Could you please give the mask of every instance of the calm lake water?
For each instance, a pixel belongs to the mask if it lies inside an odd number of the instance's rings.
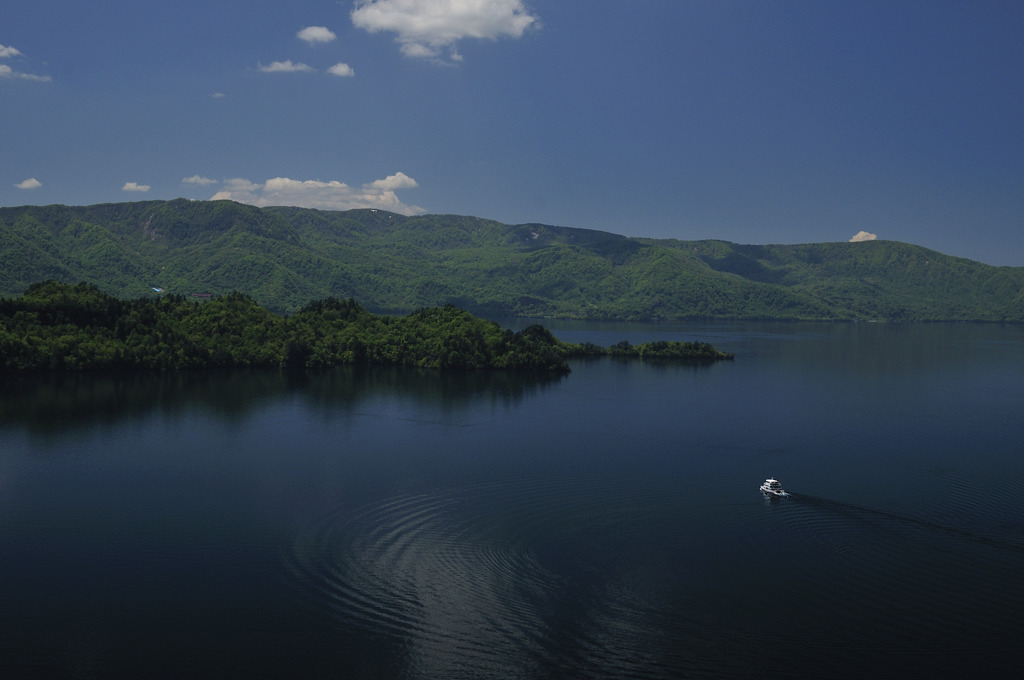
[[[1024,327],[991,325],[713,324],[638,326],[552,324],[557,336],[574,341],[703,340],[736,354],[736,361],[697,366],[602,360],[574,363],[572,375],[556,378],[345,368],[314,374],[264,372],[0,377],[0,666],[4,677],[133,678],[173,677],[428,678],[1017,677],[1024,654]],[[766,502],[757,487],[768,475],[779,478],[792,496]]]

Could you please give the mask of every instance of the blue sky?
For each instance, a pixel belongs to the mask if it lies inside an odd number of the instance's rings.
[[[859,231],[997,265],[1024,265],[1024,1],[651,0],[178,0],[174,2],[5,0],[0,13],[0,206],[60,203],[72,205],[155,199],[226,197],[259,205],[284,204],[333,209],[370,206],[411,214],[423,212],[473,215],[512,223],[538,222],[644,236],[762,244],[847,241]]]

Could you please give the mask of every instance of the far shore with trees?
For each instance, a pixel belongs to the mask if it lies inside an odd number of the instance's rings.
[[[281,316],[264,309],[246,295],[235,293],[200,301],[179,295],[123,300],[107,295],[90,283],[68,284],[49,281],[32,285],[20,298],[0,298],[0,371],[155,370],[176,370],[245,367],[312,369],[348,364],[412,366],[448,370],[490,369],[568,373],[569,358],[606,356],[679,361],[714,361],[734,358],[707,343],[663,341],[633,345],[625,341],[606,348],[590,343],[562,343],[547,328],[536,324],[514,332],[451,305],[422,309],[406,316],[373,315],[353,300],[329,298],[311,302],[291,316]]]

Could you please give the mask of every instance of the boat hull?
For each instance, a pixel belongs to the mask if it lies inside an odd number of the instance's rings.
[[[773,478],[769,478],[763,482],[759,488],[762,493],[766,495],[781,497],[789,495],[783,490],[779,481]]]

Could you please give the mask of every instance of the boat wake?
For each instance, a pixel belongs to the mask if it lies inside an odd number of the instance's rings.
[[[1024,558],[1024,537],[987,506],[957,501],[923,508],[919,515],[790,491],[788,497],[771,503],[772,512],[761,512],[759,531],[762,543],[751,548],[770,560],[763,568],[773,586],[774,599],[786,602],[788,620],[807,622],[808,644],[832,641],[826,656],[834,661],[854,663],[867,651],[906,660],[939,653],[953,645],[950,641],[998,655],[1012,636],[1022,631],[1018,612],[1024,601],[1009,585],[1017,583]],[[777,558],[779,545],[786,545],[785,557]],[[822,612],[829,612],[828,621],[822,621]]]
[[[955,525],[852,503],[800,493],[788,492],[787,496],[796,503],[844,514],[854,519],[859,516],[863,521],[882,520],[930,531],[942,533],[955,537],[1004,549],[1024,552],[1024,541],[1003,535],[999,535],[994,531]]]

